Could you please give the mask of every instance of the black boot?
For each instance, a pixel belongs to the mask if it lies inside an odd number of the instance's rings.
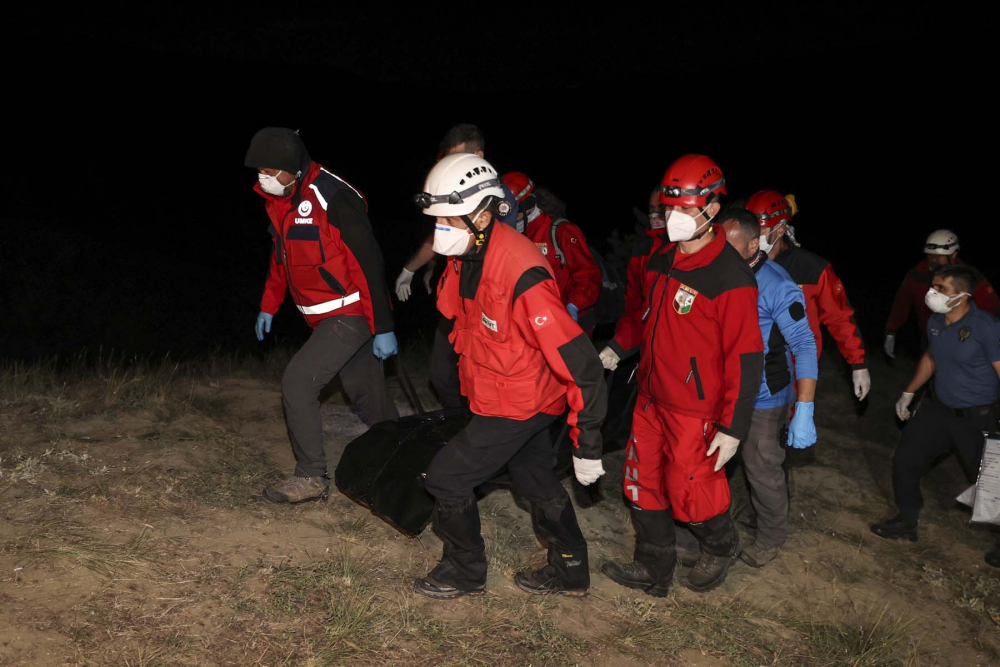
[[[439,599],[451,599],[466,595],[481,595],[485,590],[487,567],[484,542],[481,535],[480,519],[475,498],[454,502],[436,501],[434,509],[434,530],[444,544],[442,560],[426,577],[417,579],[415,583],[416,592]]]
[[[632,521],[636,531],[636,542],[633,562],[629,563],[608,562],[601,570],[615,582],[627,587],[640,590],[654,597],[663,597],[668,594],[673,577],[677,556],[674,526],[670,510],[654,511],[643,510],[633,505],[631,509]]]
[[[985,558],[986,563],[993,567],[1000,568],[1000,544],[991,551],[986,553]]]
[[[590,583],[589,563],[586,542],[579,527],[573,507],[565,493],[556,499],[531,501],[531,512],[534,526],[538,535],[548,543],[548,565],[533,572],[519,572],[515,577],[515,584],[524,591],[536,594],[548,594],[555,593],[576,597],[586,596]]]
[[[917,531],[918,523],[916,520],[910,520],[905,518],[900,514],[893,518],[872,525],[870,528],[873,533],[885,539],[903,539],[915,542],[919,539]]]
[[[741,543],[728,511],[702,523],[688,523],[689,527],[701,544],[701,555],[688,576],[688,588],[697,592],[705,592],[723,584],[731,565],[739,555]]]

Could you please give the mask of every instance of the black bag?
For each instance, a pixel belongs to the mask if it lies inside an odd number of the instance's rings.
[[[605,261],[591,244],[589,249],[600,269],[602,277],[602,288],[595,306],[591,310],[580,317],[580,327],[586,330],[598,325],[616,323],[624,313],[625,303],[625,284],[614,267]],[[568,220],[563,217],[552,221],[550,228],[550,239],[552,248],[561,265],[565,268],[565,257],[557,241],[557,227]]]

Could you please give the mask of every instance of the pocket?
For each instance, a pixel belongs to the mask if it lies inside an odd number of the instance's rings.
[[[519,417],[534,411],[537,407],[536,388],[534,382],[513,380],[479,372],[475,368],[472,373],[473,394],[470,398],[474,400],[482,412],[486,412],[496,416]]]
[[[319,274],[326,284],[334,291],[342,295],[346,295],[346,292],[344,288],[332,274],[321,265],[318,269]]]
[[[705,396],[702,383],[698,369],[696,357],[690,357],[691,372],[688,379],[689,383],[693,378],[697,394],[698,400],[704,400]]]
[[[315,225],[298,225],[290,228],[285,238],[285,245],[288,258],[288,264],[292,266],[316,266],[325,263],[325,256],[320,237],[320,228]]]

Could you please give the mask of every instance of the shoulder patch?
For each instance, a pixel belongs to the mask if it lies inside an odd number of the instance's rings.
[[[803,319],[806,315],[805,310],[801,302],[797,301],[790,305],[788,311],[790,315],[794,321],[799,321]]]
[[[553,320],[552,310],[547,308],[533,315],[529,318],[533,329],[540,330],[552,324]]]

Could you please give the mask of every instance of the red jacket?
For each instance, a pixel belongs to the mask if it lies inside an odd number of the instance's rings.
[[[276,197],[263,191],[257,183],[253,189],[265,199],[265,208],[271,220],[270,232],[275,240],[269,271],[261,303],[261,311],[275,315],[284,299],[287,286],[295,304],[310,326],[315,327],[323,319],[336,315],[364,315],[373,334],[392,332],[393,323],[382,255],[367,216],[367,204],[360,191],[314,162],[303,180],[301,196]]]
[[[826,325],[836,342],[841,353],[854,370],[867,368],[864,343],[851,306],[841,282],[834,272],[829,262],[807,250],[791,245],[775,257],[775,261],[784,268],[803,291],[805,297],[808,321],[816,340],[817,360],[822,353],[821,323]]]
[[[886,335],[894,335],[908,319],[911,311],[915,311],[923,343],[926,347],[927,323],[931,313],[925,302],[925,296],[931,285],[931,272],[926,258],[908,272],[894,299],[885,329]],[[1000,317],[1000,299],[989,282],[979,270],[957,259],[956,263],[963,265],[972,270],[976,277],[976,284],[973,294],[973,300],[978,308]]]
[[[581,458],[598,459],[603,451],[600,429],[607,408],[602,366],[592,344],[562,304],[551,270],[532,242],[505,224],[490,224],[485,248],[481,252],[451,259],[439,286],[437,305],[444,317],[456,320],[450,339],[460,357],[459,372],[463,394],[468,397],[472,413],[523,421],[539,413],[562,414],[568,401],[570,434]]]
[[[578,227],[568,221],[560,224],[556,231],[556,239],[564,257],[565,264],[556,256],[555,249],[551,247],[551,217],[543,211],[526,227],[525,234],[547,258],[552,269],[564,305],[572,303],[578,308],[581,319],[596,303],[603,285],[603,280],[600,269],[588,247],[586,239]]]
[[[643,288],[643,281],[648,260],[666,239],[665,230],[661,228],[656,230],[646,230],[646,235],[634,244],[632,254],[627,269],[627,278],[624,313],[617,324],[614,337],[608,344],[621,359],[635,352],[641,343],[644,323],[643,316],[646,309],[646,294]]]
[[[763,343],[758,323],[757,286],[752,270],[727,241],[723,227],[715,224],[715,239],[695,254],[682,254],[677,243],[666,242],[648,259],[642,289],[649,295],[642,338],[638,380],[640,395],[639,410],[651,401],[662,407],[690,417],[712,420],[719,430],[742,441],[747,437],[755,400],[763,373]]]

